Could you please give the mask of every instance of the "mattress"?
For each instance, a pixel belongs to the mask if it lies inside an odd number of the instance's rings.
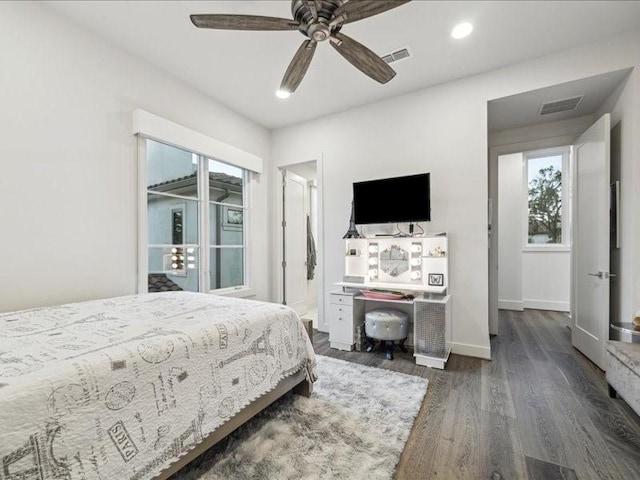
[[[308,380],[313,381],[315,361],[312,347],[300,319],[290,308],[280,305],[189,292],[169,292],[123,297],[0,314],[0,479],[150,479],[189,451],[205,437],[255,399],[275,388],[280,380],[304,369]]]

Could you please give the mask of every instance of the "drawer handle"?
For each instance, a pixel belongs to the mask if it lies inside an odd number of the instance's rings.
[[[340,303],[341,302],[344,300],[341,298],[338,299]]]
[[[343,317],[339,317],[338,321],[339,319],[341,322],[342,318]]]

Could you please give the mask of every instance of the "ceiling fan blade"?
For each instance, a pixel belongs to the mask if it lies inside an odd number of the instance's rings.
[[[361,44],[347,36],[341,33],[334,33],[331,37],[331,44],[344,58],[361,71],[373,79],[383,84],[389,82],[397,73],[381,58],[373,52]]]
[[[337,23],[345,24],[350,23],[379,14],[395,8],[407,3],[412,0],[349,0],[336,9],[334,15],[334,19],[343,18]]]
[[[281,18],[249,15],[217,14],[196,14],[190,16],[192,23],[199,28],[203,28],[229,30],[255,30],[262,31],[285,30],[296,30],[301,27],[295,20]]]
[[[310,40],[305,40],[299,48],[289,66],[282,81],[280,89],[291,93],[295,91],[301,82],[307,71],[315,52],[317,42]]]

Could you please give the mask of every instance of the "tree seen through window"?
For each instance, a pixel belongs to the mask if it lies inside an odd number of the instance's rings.
[[[528,244],[562,244],[562,155],[534,158],[528,159]]]

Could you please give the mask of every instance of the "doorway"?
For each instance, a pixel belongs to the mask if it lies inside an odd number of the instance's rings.
[[[609,322],[614,321],[609,314],[609,284],[616,281],[609,263],[609,251],[618,247],[609,243],[609,214],[611,197],[609,193],[609,130],[616,125],[608,125],[608,112],[624,110],[620,100],[631,71],[626,69],[490,101],[488,105],[489,177],[489,277],[490,333],[498,334],[498,313],[500,309],[521,311],[527,309],[564,311],[568,326],[572,329],[573,345],[601,368],[606,368],[602,360],[604,345],[609,338]],[[533,217],[540,210],[532,197],[541,185],[552,186],[554,173],[561,182],[545,191],[555,191],[560,201],[555,203],[562,214],[542,230]],[[552,293],[553,297],[535,298],[530,294],[531,286],[537,287],[540,295]],[[598,306],[583,306],[588,299],[595,299],[597,290]],[[539,272],[532,277],[527,277],[527,269]],[[598,155],[591,157],[586,153],[598,151]],[[596,201],[597,205],[587,205],[589,199]],[[619,313],[618,306],[610,309]],[[594,291],[589,293],[586,284]]]
[[[498,307],[503,310],[521,311],[525,309],[548,310],[568,313],[570,309],[571,253],[570,231],[571,205],[570,191],[571,179],[569,145],[498,155],[498,222],[501,226],[498,235]]]
[[[294,309],[301,318],[312,320],[314,329],[320,328],[318,311],[321,287],[320,235],[318,162],[314,160],[280,168],[282,177],[281,212],[281,270],[280,301]]]

